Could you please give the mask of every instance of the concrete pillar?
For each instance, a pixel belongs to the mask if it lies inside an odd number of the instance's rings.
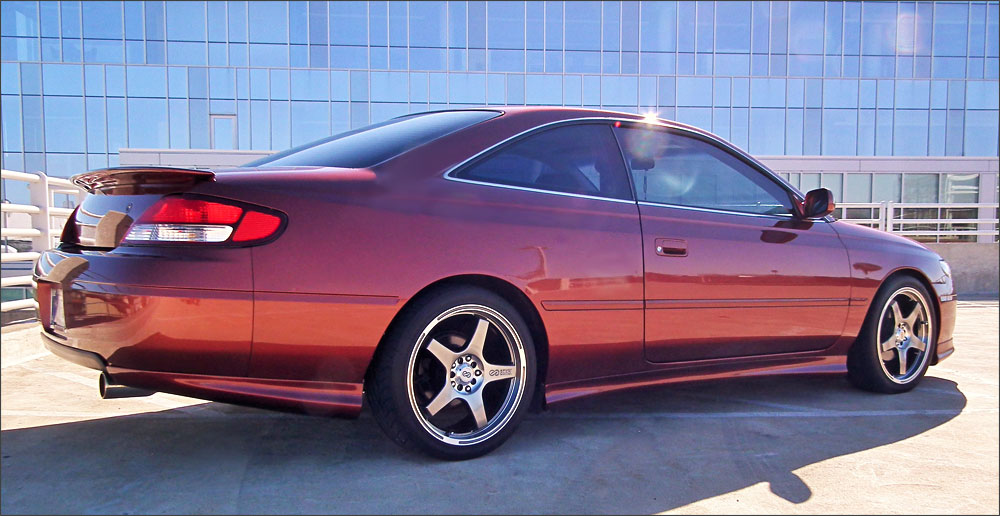
[[[979,195],[979,203],[985,204],[998,202],[997,195],[998,172],[989,172],[980,174]],[[977,218],[982,219],[990,219],[996,217],[996,208],[990,207],[980,207],[978,210]],[[979,234],[977,240],[978,243],[992,243],[996,241],[996,237],[991,234]],[[997,229],[996,224],[988,223],[982,223],[977,226],[979,231],[993,231]]]
[[[50,207],[52,203],[52,198],[47,175],[39,170],[36,174],[40,177],[37,182],[29,183],[29,192],[31,204],[39,208],[39,213],[31,214],[32,227],[40,232],[40,235],[32,238],[32,250],[38,252],[52,248]]]

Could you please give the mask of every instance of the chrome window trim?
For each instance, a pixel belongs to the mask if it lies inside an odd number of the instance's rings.
[[[632,204],[636,203],[636,199],[622,199],[607,197],[531,188],[492,182],[459,178],[451,174],[483,156],[505,145],[510,142],[536,132],[560,125],[570,125],[583,122],[607,122],[616,120],[604,117],[582,117],[555,121],[535,126],[498,142],[475,154],[447,170],[442,177],[448,180],[471,184],[475,184],[548,194]],[[630,193],[634,194],[630,189]]]
[[[650,201],[638,201],[638,205],[654,207],[662,207],[702,212],[715,213],[729,215],[735,215],[766,218],[782,220],[788,220],[797,218],[792,214],[765,214],[708,208],[688,206],[654,202]],[[805,219],[810,222],[829,222],[825,219]]]
[[[649,201],[638,201],[634,191],[632,200],[628,200],[538,189],[453,177],[453,173],[475,160],[512,141],[534,132],[557,126],[585,122],[626,123],[643,124],[675,130],[710,140],[748,162],[756,170],[776,182],[788,192],[792,200],[803,201],[803,196],[795,187],[754,158],[720,137],[692,126],[669,121],[639,119],[608,116],[595,116],[566,119],[549,122],[533,127],[504,139],[473,155],[448,169],[443,175],[443,179],[459,182],[565,196],[634,204],[641,204]],[[702,211],[713,211],[743,215],[748,213],[652,203],[652,205],[665,206]],[[784,218],[784,216],[763,215],[773,217]]]
[[[497,183],[446,176],[445,179],[457,182],[487,186],[508,189],[539,193],[577,198],[587,199],[635,205],[637,201],[631,200],[587,195],[538,189]]]

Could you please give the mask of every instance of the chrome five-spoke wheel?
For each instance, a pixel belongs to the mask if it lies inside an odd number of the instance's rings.
[[[432,320],[426,327],[412,353],[407,376],[411,407],[423,427],[439,440],[454,445],[472,445],[487,439],[506,424],[524,393],[525,359],[524,348],[514,327],[502,314],[486,306],[469,304],[449,309]]]
[[[499,446],[511,435],[530,405],[536,386],[536,364],[534,342],[524,315],[507,299],[492,291],[469,285],[446,287],[421,296],[412,302],[387,334],[366,383],[366,395],[378,424],[397,444],[447,459],[467,459],[485,454]]]
[[[883,370],[890,380],[899,383],[906,383],[914,378],[921,370],[928,356],[928,349],[933,329],[927,302],[922,293],[911,287],[904,287],[894,293],[882,311],[877,337],[879,344],[879,356]]]
[[[887,393],[901,393],[914,388],[925,373],[935,352],[936,338],[936,306],[927,288],[917,279],[911,276],[900,275],[887,281],[874,297],[865,322],[847,357],[848,377],[854,385],[866,390]]]

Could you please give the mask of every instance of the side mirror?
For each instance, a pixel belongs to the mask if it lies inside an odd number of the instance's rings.
[[[835,204],[833,198],[833,194],[829,189],[823,188],[819,188],[808,192],[800,208],[800,215],[806,219],[821,218],[826,216],[833,212],[835,208]]]

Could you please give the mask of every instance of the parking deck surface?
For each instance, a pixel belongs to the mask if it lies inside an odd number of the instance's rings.
[[[264,411],[163,394],[142,398],[101,401],[97,393],[97,372],[61,360],[42,351],[3,358],[0,513],[653,513],[675,511],[687,513],[998,513],[998,302],[959,302],[955,355],[933,368],[915,391],[897,396],[874,395],[853,389],[843,377],[767,377],[649,388],[563,403],[543,413],[529,415],[509,442],[485,458],[457,463],[440,462],[404,452],[384,437],[367,411],[357,420],[327,419]],[[38,339],[35,328],[3,333],[4,347]]]

